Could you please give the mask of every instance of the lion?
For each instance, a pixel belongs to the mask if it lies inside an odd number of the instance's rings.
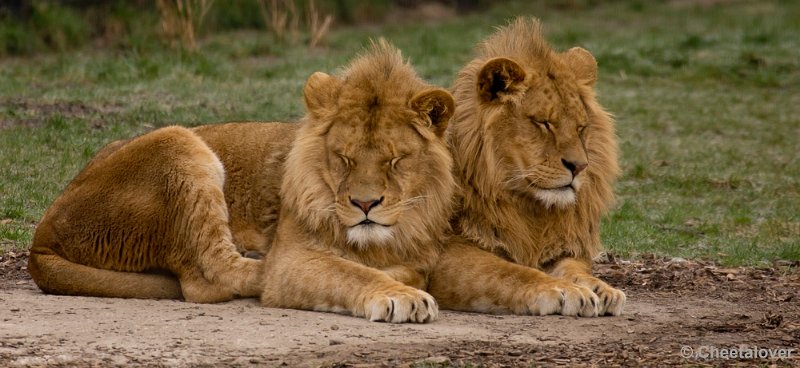
[[[260,279],[261,261],[242,257],[240,251],[265,249],[273,232],[280,203],[278,193],[282,168],[280,156],[287,153],[297,124],[252,122],[204,126],[193,129],[175,126],[161,128],[133,139],[113,142],[102,148],[46,211],[36,230],[31,248],[28,269],[33,279],[42,291],[53,294],[126,298],[183,299],[190,302],[207,303],[226,301],[236,297],[257,297],[261,292]]]
[[[220,302],[236,297],[261,297],[264,305],[321,310],[345,311],[377,321],[426,322],[436,318],[437,304],[423,289],[441,246],[441,235],[448,227],[455,181],[451,173],[453,163],[443,135],[454,110],[454,99],[448,91],[425,84],[395,48],[382,40],[337,77],[315,72],[303,88],[307,113],[300,123],[235,122],[190,129],[174,126],[158,129],[131,140],[114,142],[101,149],[48,209],[37,227],[28,268],[36,284],[46,293],[108,297],[179,299],[194,302]],[[265,262],[240,256],[247,249],[269,254]]]
[[[266,306],[347,313],[373,321],[428,323],[438,316],[438,304],[425,290],[449,225],[456,182],[452,174],[453,162],[445,137],[447,124],[454,111],[454,98],[447,90],[427,85],[419,78],[397,49],[382,41],[374,44],[370,52],[355,59],[341,74],[333,76],[318,72],[311,76],[303,89],[308,113],[287,156],[280,194],[281,204],[275,240],[264,261],[262,304]]]
[[[232,299],[233,295],[254,296],[258,294],[260,262],[242,257],[236,250],[230,232],[224,191],[225,170],[219,158],[197,134],[188,129],[176,126],[159,129],[131,140],[114,142],[104,147],[72,181],[48,209],[37,227],[31,248],[28,269],[34,281],[44,292],[53,294],[110,297],[175,299],[183,298],[195,302],[212,302]]]
[[[621,314],[626,298],[623,292],[591,275],[592,260],[601,249],[600,219],[613,202],[613,185],[618,175],[617,146],[612,117],[597,102],[593,88],[597,78],[597,63],[586,49],[575,47],[562,53],[554,52],[545,40],[539,20],[518,18],[489,37],[478,46],[478,56],[460,71],[453,87],[456,110],[448,131],[457,177],[462,190],[453,222],[458,236],[452,240],[431,277],[429,290],[443,308],[487,312],[508,312],[539,315],[550,314],[589,316]]]

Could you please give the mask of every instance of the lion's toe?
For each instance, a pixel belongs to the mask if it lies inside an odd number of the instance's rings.
[[[410,290],[403,292],[393,292],[379,293],[371,298],[367,303],[366,309],[366,318],[372,321],[380,322],[401,323],[411,322],[416,323],[426,323],[435,320],[438,315],[438,306],[432,296],[425,292],[417,289],[409,288]]]
[[[623,308],[626,301],[626,295],[622,291],[611,286],[599,279],[594,277],[586,277],[584,278],[579,278],[577,284],[585,287],[591,289],[598,299],[599,304],[598,313],[599,316],[607,315],[618,316],[622,313]]]
[[[562,310],[564,299],[563,289],[558,288],[549,288],[551,289],[541,290],[536,292],[531,303],[529,303],[528,308],[531,315],[544,315],[559,314]]]
[[[599,315],[601,309],[599,297],[588,288],[568,283],[558,283],[556,284],[538,288],[534,293],[528,306],[529,313],[533,315],[542,315],[559,314],[568,316],[594,317]]]
[[[599,297],[587,288],[575,285],[563,289],[563,306],[560,314],[568,316],[595,317],[599,314]]]
[[[600,291],[598,296],[600,300],[600,315],[605,315],[618,316],[621,314],[626,302],[626,297],[625,293],[618,289],[607,287]]]

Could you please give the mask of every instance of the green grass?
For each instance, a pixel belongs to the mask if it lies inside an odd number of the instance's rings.
[[[704,7],[645,1],[615,2],[598,6],[548,7],[539,2],[519,1],[435,24],[417,23],[340,28],[331,32],[327,48],[318,50],[277,45],[262,31],[241,31],[211,34],[203,39],[199,54],[186,54],[157,45],[95,50],[90,47],[61,53],[0,60],[0,203],[0,249],[28,247],[36,221],[74,175],[104,143],[172,123],[191,125],[240,119],[291,120],[302,115],[301,91],[305,78],[315,70],[334,72],[374,37],[386,37],[403,50],[423,77],[437,84],[449,86],[458,69],[469,60],[473,45],[510,17],[519,14],[540,16],[553,45],[562,50],[578,44],[591,50],[600,64],[599,94],[601,102],[616,115],[623,173],[617,187],[619,202],[603,223],[603,238],[608,250],[629,258],[648,253],[669,256],[710,259],[729,265],[762,265],[777,259],[800,259],[800,37],[800,3],[785,1],[738,2]]]

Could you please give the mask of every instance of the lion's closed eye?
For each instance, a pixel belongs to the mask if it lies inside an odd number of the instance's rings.
[[[335,154],[347,168],[351,167],[353,164],[353,160],[347,156],[341,153],[336,152]]]
[[[390,167],[394,170],[397,170],[398,168],[398,164],[401,160],[405,158],[405,156],[395,156],[397,157],[393,157],[389,162]]]

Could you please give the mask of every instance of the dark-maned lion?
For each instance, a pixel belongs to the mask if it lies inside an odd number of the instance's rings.
[[[597,103],[594,90],[597,74],[597,62],[587,50],[576,47],[562,53],[554,52],[544,39],[538,20],[519,18],[482,42],[478,48],[478,56],[461,70],[455,83],[456,110],[449,130],[457,177],[463,190],[454,226],[462,237],[452,241],[432,277],[429,290],[443,308],[478,311],[591,316],[621,313],[626,298],[624,293],[591,275],[592,260],[601,249],[600,219],[613,201],[612,186],[618,174],[617,147],[612,117]]]

